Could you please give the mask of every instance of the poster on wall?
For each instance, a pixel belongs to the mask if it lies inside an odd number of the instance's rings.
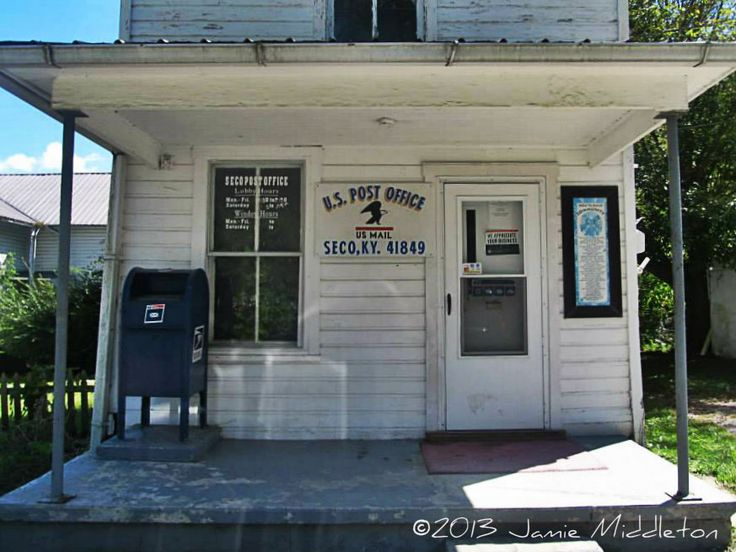
[[[316,230],[317,254],[323,257],[421,257],[430,255],[429,240],[434,230],[431,219],[429,199],[429,185],[422,183],[403,183],[399,184],[379,183],[322,183],[317,186]]]
[[[622,317],[620,249],[618,210],[618,189],[614,186],[567,186],[562,188],[562,223],[563,245],[564,307],[565,318],[596,317]]]

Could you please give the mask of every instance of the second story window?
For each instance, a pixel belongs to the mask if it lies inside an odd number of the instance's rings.
[[[417,25],[416,0],[334,0],[334,37],[339,42],[365,42],[370,41],[393,42],[409,42],[417,39]]]

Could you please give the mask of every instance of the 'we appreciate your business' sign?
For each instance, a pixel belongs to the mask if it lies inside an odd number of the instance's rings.
[[[432,233],[429,190],[429,185],[421,183],[381,184],[345,184],[324,183],[317,186],[316,230],[317,238],[317,254],[324,257],[418,257],[430,255],[429,238]]]

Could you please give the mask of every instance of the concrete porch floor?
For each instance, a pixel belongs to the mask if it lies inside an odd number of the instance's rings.
[[[522,538],[529,530],[555,531],[548,540],[597,540],[604,550],[722,550],[730,538],[730,517],[736,510],[736,497],[694,476],[690,487],[699,501],[675,503],[666,494],[675,492],[676,468],[633,442],[591,438],[580,441],[605,469],[508,474],[428,475],[417,441],[221,441],[203,461],[191,464],[100,460],[89,452],[66,464],[66,492],[77,497],[64,505],[39,504],[49,490],[48,474],[0,498],[0,550],[116,550],[234,551],[238,550],[311,551],[444,551],[451,531],[441,518],[468,518],[472,532],[464,520],[455,523],[452,534],[468,542],[540,542],[542,538]],[[430,521],[430,535],[417,536],[413,530],[418,519]],[[495,531],[491,536],[479,540],[479,535]],[[675,537],[663,536],[668,527]]]

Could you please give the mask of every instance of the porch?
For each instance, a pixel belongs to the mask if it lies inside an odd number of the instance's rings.
[[[77,497],[66,504],[40,504],[48,495],[48,474],[0,499],[0,550],[127,550],[232,551],[241,550],[316,551],[444,551],[450,532],[471,542],[540,542],[541,538],[523,538],[530,530],[555,532],[544,541],[597,540],[604,550],[693,550],[724,549],[730,538],[730,517],[736,510],[736,498],[707,482],[691,476],[692,496],[698,500],[675,502],[666,493],[675,493],[676,468],[633,442],[600,438],[577,439],[588,459],[572,470],[549,467],[549,459],[530,458],[514,473],[447,475],[428,475],[418,441],[221,441],[202,463],[104,462],[89,452],[66,464],[66,489]],[[450,527],[442,518],[467,518]],[[418,523],[420,519],[431,522],[430,531]],[[495,531],[493,535],[481,539],[477,536]]]

